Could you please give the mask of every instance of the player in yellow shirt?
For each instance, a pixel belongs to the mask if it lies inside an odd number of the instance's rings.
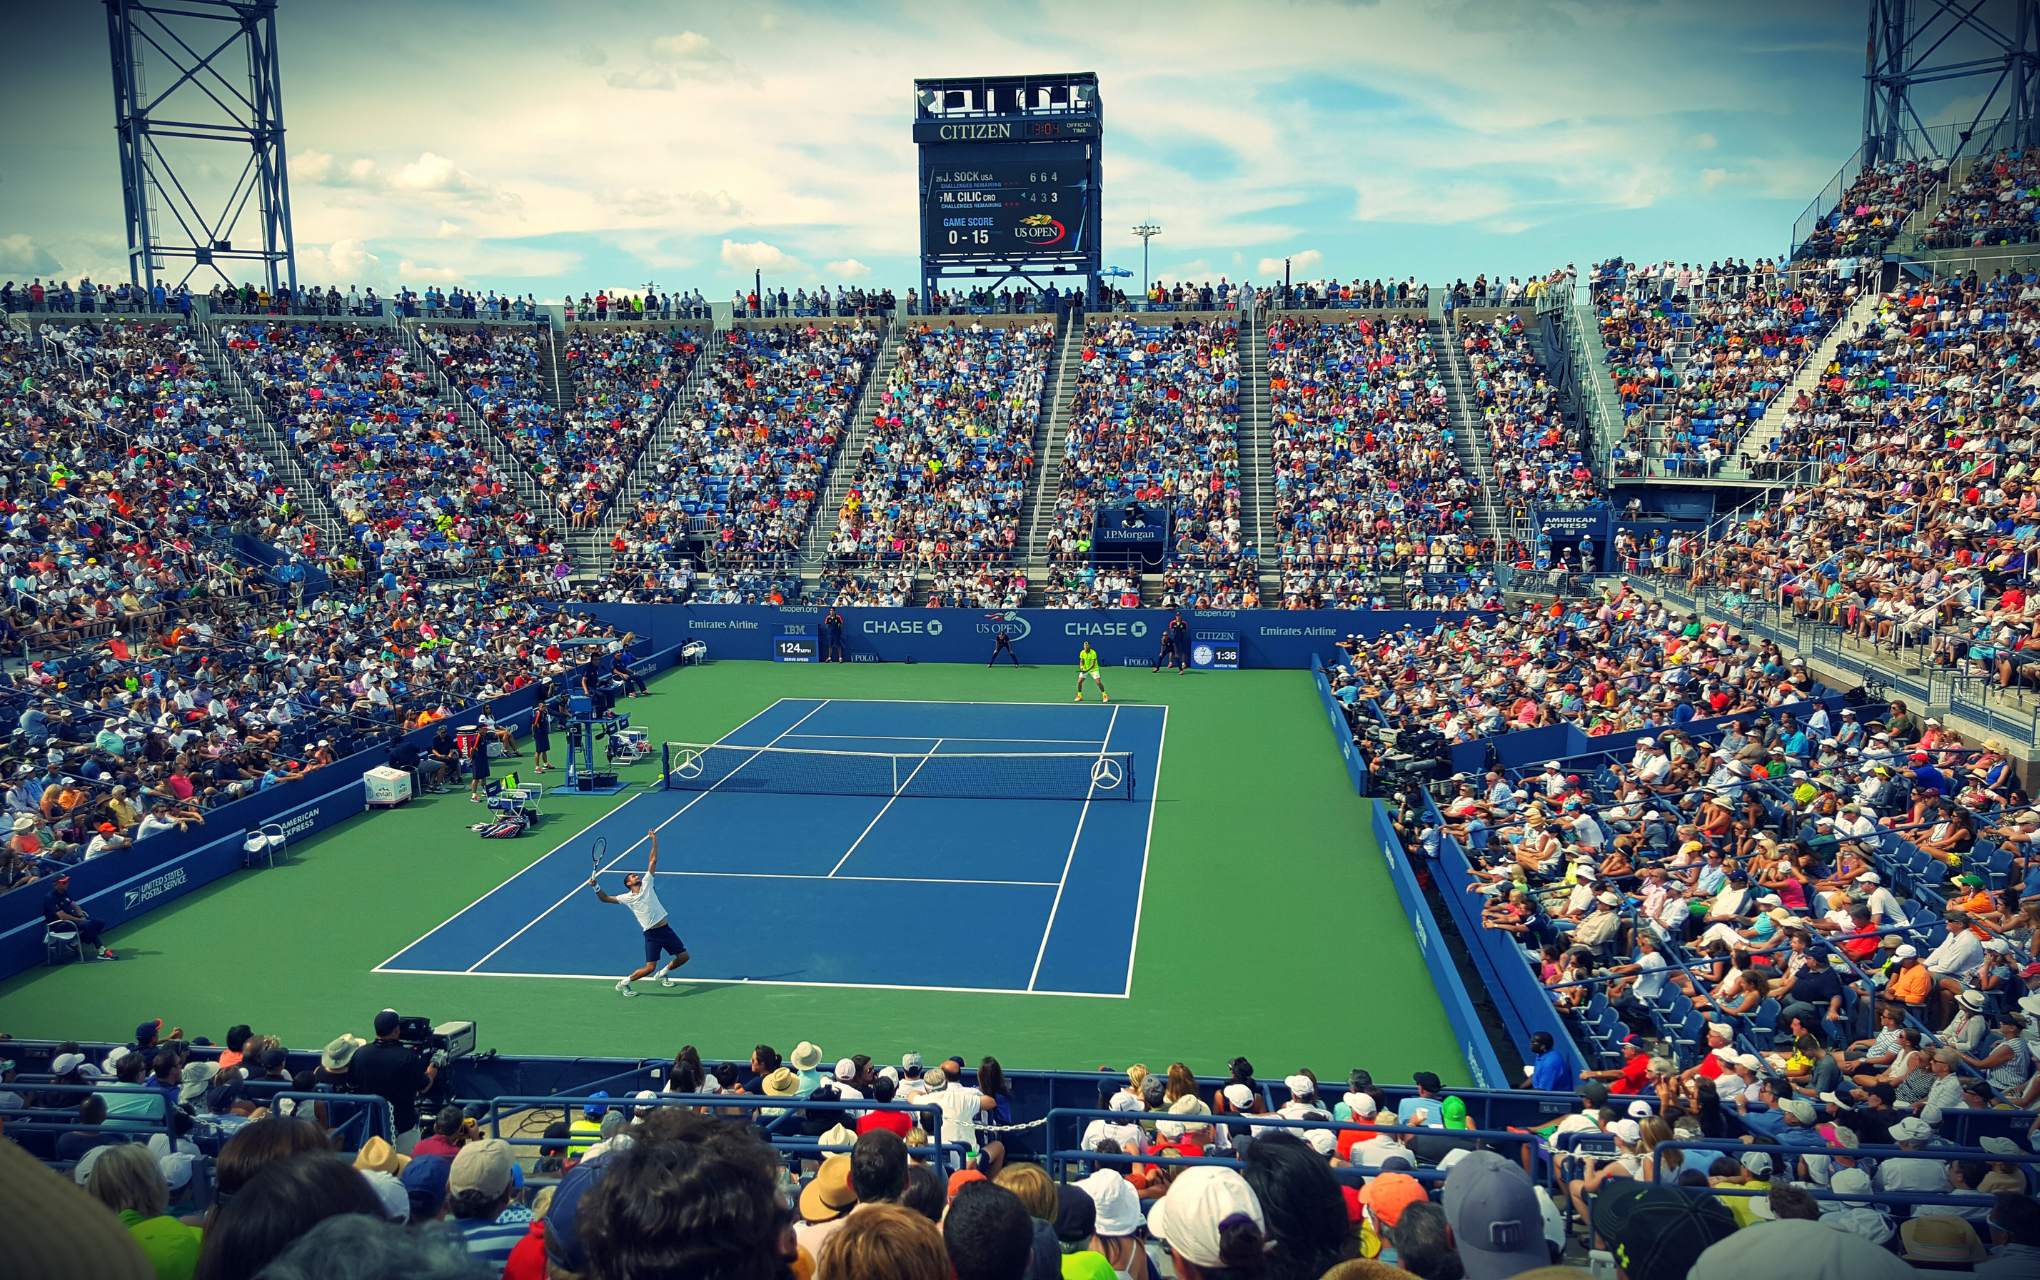
[[[1076,692],[1074,701],[1081,703],[1083,699],[1083,689],[1086,678],[1090,679],[1097,687],[1103,703],[1109,703],[1109,697],[1102,680],[1098,655],[1091,643],[1087,639],[1083,644],[1079,654]]]

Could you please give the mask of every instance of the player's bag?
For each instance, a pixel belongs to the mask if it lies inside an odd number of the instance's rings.
[[[526,824],[519,816],[507,815],[500,818],[472,825],[470,829],[485,839],[504,838],[513,838],[522,834],[526,828]]]

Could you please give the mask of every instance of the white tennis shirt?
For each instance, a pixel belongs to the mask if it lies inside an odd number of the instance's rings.
[[[648,878],[646,878],[638,891],[616,895],[618,901],[627,906],[637,920],[643,930],[649,931],[666,919],[667,913]]]

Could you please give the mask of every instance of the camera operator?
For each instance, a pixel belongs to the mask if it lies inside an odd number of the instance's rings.
[[[409,1154],[419,1140],[417,1098],[432,1087],[444,1058],[443,1053],[427,1053],[398,1039],[402,1020],[394,1010],[384,1009],[374,1019],[375,1040],[355,1052],[350,1073],[354,1088],[360,1092],[377,1095],[388,1101],[392,1110],[393,1143],[400,1154]]]

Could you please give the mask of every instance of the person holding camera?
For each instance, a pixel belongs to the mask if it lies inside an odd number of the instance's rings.
[[[392,1112],[393,1144],[399,1153],[409,1155],[420,1139],[417,1099],[431,1088],[444,1061],[444,1053],[426,1053],[399,1040],[402,1019],[393,1009],[384,1009],[374,1019],[375,1040],[354,1052],[350,1073],[355,1091],[382,1097],[389,1103]]]

